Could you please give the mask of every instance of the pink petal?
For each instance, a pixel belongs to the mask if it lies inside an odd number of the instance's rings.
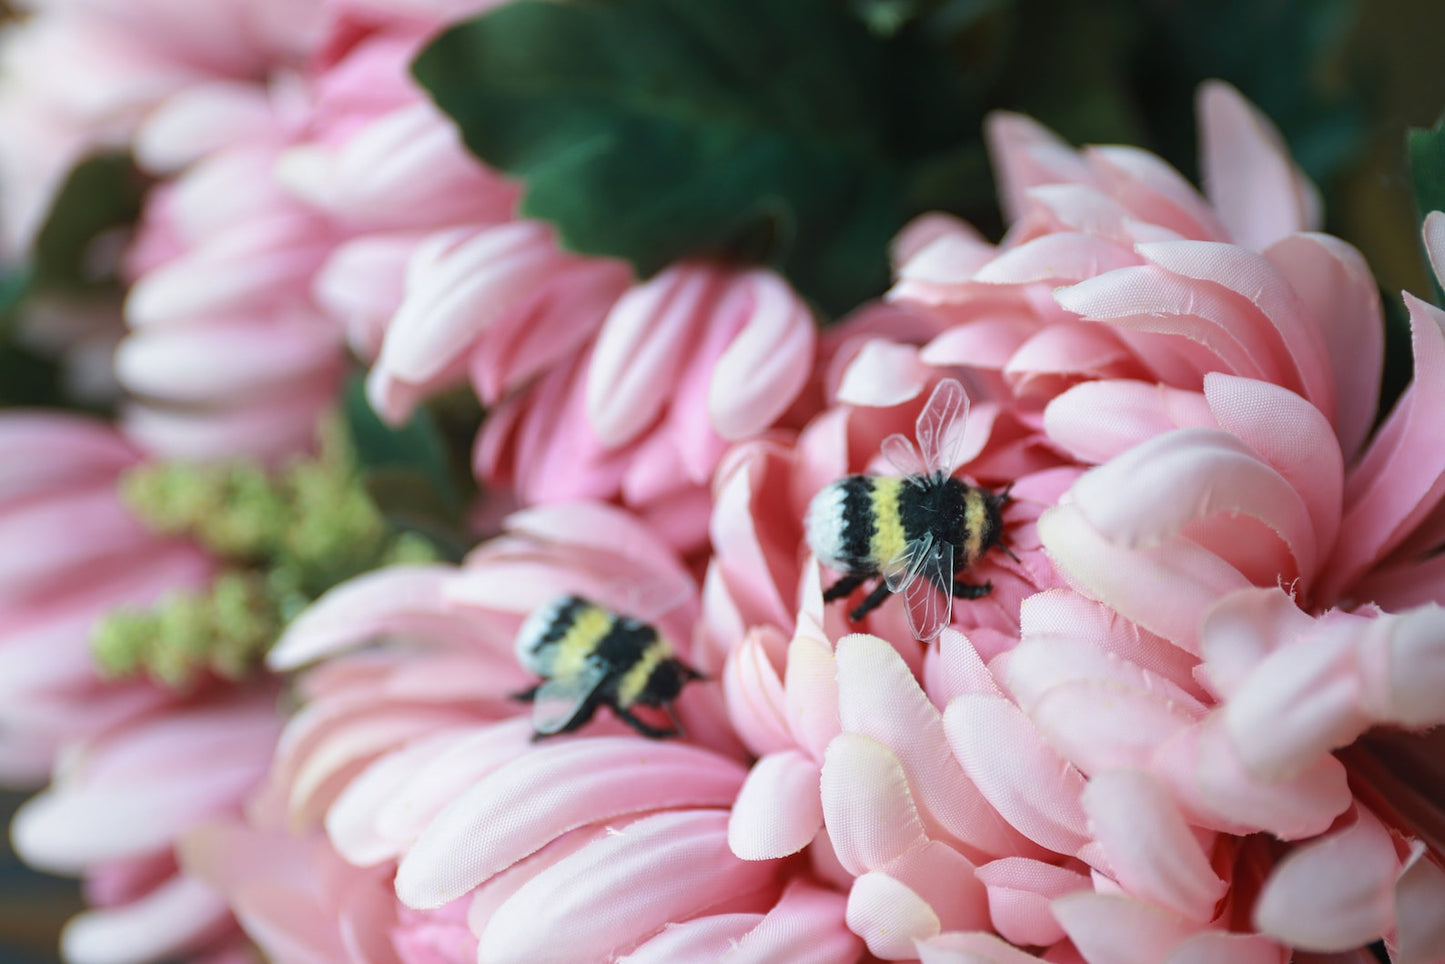
[[[610,311],[597,336],[596,346],[586,377],[587,414],[594,431],[605,446],[619,446],[640,435],[663,409],[666,398],[664,389],[674,384],[690,340],[696,337],[698,328],[706,323],[706,312],[721,281],[719,270],[700,264],[682,264],[673,266],[623,295]]]
[[[5,457],[0,463],[0,499],[6,500],[29,493],[48,491],[63,482],[108,480],[137,460],[139,453],[107,424],[90,418],[50,412],[17,412],[12,410],[0,418],[0,451]]]
[[[243,406],[214,408],[164,408],[138,403],[126,407],[123,417],[124,433],[154,455],[195,460],[227,459],[246,455],[273,462],[307,448],[315,443],[315,427],[322,412],[335,402],[336,377],[313,378],[304,386],[270,398],[248,399]]]
[[[887,747],[865,736],[844,732],[829,745],[821,772],[822,809],[830,838],[842,865],[855,875],[882,867],[897,857],[926,842],[927,836],[900,762]]]
[[[1316,191],[1290,159],[1282,139],[1269,121],[1232,87],[1220,81],[1208,81],[1200,85],[1196,98],[1196,115],[1199,119],[1203,178],[1207,197],[1238,243],[1259,250],[1289,234],[1316,228],[1320,217],[1320,201]]]
[[[403,792],[418,771],[446,753],[456,742],[459,733],[450,730],[420,740],[378,759],[350,782],[327,813],[325,820],[327,833],[338,853],[351,864],[364,867],[400,857],[409,841],[393,839],[377,831],[377,812],[388,799]]]
[[[171,96],[146,118],[137,131],[133,150],[138,164],[152,173],[176,171],[231,144],[264,140],[274,133],[276,121],[264,90],[257,84],[221,80],[192,85]]]
[[[738,734],[755,754],[763,755],[791,749],[794,742],[786,717],[784,689],[768,653],[768,637],[781,642],[781,633],[772,627],[764,626],[753,629],[728,655],[723,677],[724,691],[729,717]]]
[[[1173,273],[1202,282],[1213,283],[1238,296],[1255,311],[1249,318],[1258,331],[1261,343],[1268,346],[1283,377],[1278,382],[1284,387],[1298,391],[1330,419],[1336,412],[1336,394],[1325,341],[1319,328],[1301,311],[1302,305],[1285,277],[1263,256],[1235,245],[1213,242],[1180,241],[1141,245],[1137,249],[1143,257]]]
[[[392,321],[376,366],[403,382],[418,383],[428,380],[456,359],[478,335],[523,299],[534,295],[538,287],[555,272],[564,257],[557,251],[549,227],[534,222],[520,221],[482,230],[450,231],[431,238],[415,251],[408,269],[406,297]]]
[[[724,439],[735,441],[757,434],[777,420],[790,406],[807,381],[814,357],[817,327],[807,307],[780,278],[769,272],[752,270],[735,281],[717,310],[720,315],[746,308],[746,322],[716,362],[711,375],[707,404],[713,426]]]
[[[1394,885],[1401,866],[1388,830],[1368,811],[1357,807],[1355,820],[1343,829],[1295,848],[1276,866],[1264,886],[1254,907],[1254,924],[1260,931],[1301,949],[1316,951],[1343,951],[1366,944],[1388,932],[1394,924]]]
[[[1117,199],[1098,188],[1079,183],[1062,183],[1033,187],[1027,193],[1031,217],[1042,224],[1044,230],[1085,233],[1130,249],[1138,242],[1180,239],[1178,233],[1163,227],[1141,221]]]
[[[1244,684],[1255,669],[1269,654],[1299,637],[1313,635],[1317,627],[1314,619],[1302,611],[1290,595],[1277,587],[1269,589],[1246,589],[1227,595],[1208,613],[1202,630],[1205,661],[1203,669],[1213,690],[1220,695],[1231,696]]]
[[[1166,784],[1193,824],[1240,835],[1264,830],[1284,840],[1299,840],[1322,833],[1353,803],[1344,768],[1332,755],[1323,757],[1291,779],[1266,783],[1248,775],[1218,713],[1196,727],[1180,732],[1157,749],[1151,770]]]
[[[833,650],[823,641],[801,634],[790,644],[785,675],[785,690],[788,697],[785,708],[790,729],[802,747],[816,759],[822,756],[831,740],[840,732],[839,698],[836,661]]]
[[[61,951],[72,964],[142,964],[198,950],[228,929],[230,913],[225,900],[200,881],[184,876],[175,876],[141,898],[112,908],[91,909],[70,920],[61,936]]]
[[[728,828],[729,846],[735,855],[744,860],[776,859],[798,852],[809,844],[823,825],[824,816],[821,798],[821,774],[817,763],[796,750],[766,755],[749,771],[731,811]]]
[[[973,281],[995,284],[1025,284],[1041,282],[1064,284],[1074,283],[1114,269],[1139,264],[1139,259],[1128,249],[1082,234],[1063,232],[1041,236],[1006,250],[974,274]]]
[[[1108,863],[1103,869],[1132,895],[1174,910],[1190,919],[1202,922],[1214,919],[1217,905],[1227,891],[1227,884],[1215,874],[1193,831],[1165,791],[1148,773],[1138,770],[1116,770],[1095,775],[1083,793],[1083,803],[1092,832]]]
[[[1213,284],[1191,279],[1153,265],[1119,269],[1054,291],[1058,305],[1090,321],[1103,322],[1123,331],[1177,336],[1197,344],[1213,358],[1210,366],[1246,377],[1280,383],[1284,373],[1276,351],[1277,341],[1263,330],[1258,313],[1243,308],[1236,297]]]
[[[718,964],[765,964],[776,961],[786,961],[790,964],[849,964],[856,961],[861,950],[858,939],[847,929],[844,918],[846,903],[844,895],[798,881],[789,884],[779,901],[750,932],[740,938],[729,950],[716,958]]]
[[[1040,959],[1019,949],[991,934],[978,932],[967,933],[947,932],[926,940],[917,941],[916,948],[922,964],[1036,964]]]
[[[583,964],[606,961],[672,921],[683,920],[710,910],[752,909],[773,884],[777,868],[773,863],[740,861],[731,855],[726,844],[726,813],[713,809],[658,814],[632,824],[619,834],[603,837],[534,876],[492,915],[481,935],[478,960],[484,964],[507,964],[514,961],[532,964]],[[616,900],[618,894],[629,895],[625,903]],[[577,887],[577,881],[588,881],[588,887]]]
[[[992,923],[1001,935],[1016,944],[1042,946],[1053,944],[1064,938],[1064,932],[1050,908],[1053,899],[1075,891],[1091,889],[1089,878],[1073,870],[1026,858],[1009,857],[978,867],[977,877],[988,889],[989,910]]]
[[[916,347],[876,338],[866,342],[848,365],[836,393],[838,401],[845,404],[884,408],[902,404],[918,396],[927,384],[928,370],[921,361]]]
[[[1032,724],[1014,704],[1000,697],[972,694],[955,698],[944,715],[944,728],[950,744],[964,770],[992,806],[1018,831],[1051,851],[1072,855],[1088,840],[1085,815],[1078,800],[1085,784],[1081,775],[1042,741]]]
[[[929,905],[943,930],[973,930],[988,926],[987,894],[983,884],[977,880],[974,864],[952,847],[937,841],[930,841],[895,858],[881,870],[895,880],[903,884]]]
[[[939,637],[937,647],[926,654],[924,680],[929,697],[935,705],[947,705],[954,697],[968,693],[1004,694],[970,639],[952,628],[945,628]]]
[[[1377,408],[1384,353],[1384,324],[1378,288],[1366,262],[1355,248],[1336,238],[1321,233],[1286,236],[1265,249],[1265,256],[1285,277],[1301,303],[1306,317],[1319,329],[1335,384],[1336,410],[1334,419],[1342,451],[1348,459],[1353,459],[1367,438]]]
[[[446,611],[441,590],[457,570],[450,566],[434,565],[426,566],[400,566],[368,573],[332,588],[290,623],[266,659],[273,670],[286,671],[339,653],[389,633],[404,632],[425,636],[435,632],[457,632],[459,619]]]
[[[409,906],[428,909],[443,906],[571,829],[628,814],[671,807],[730,805],[741,785],[744,774],[734,762],[688,745],[662,744],[640,739],[599,737],[551,744],[506,764],[448,805],[427,828],[403,860],[397,874],[397,896]],[[540,819],[535,804],[548,799],[545,819]]]
[[[1175,231],[1186,237],[1204,240],[1224,239],[1225,231],[1213,209],[1185,178],[1158,156],[1137,148],[1111,145],[1086,147],[1082,153],[1102,180],[1110,194],[1117,197],[1141,219]]]
[[[1091,964],[1156,964],[1167,960],[1172,949],[1200,927],[1169,911],[1122,895],[1077,892],[1056,899],[1052,905],[1055,915],[1084,958]]]
[[[1415,842],[1400,874],[1395,890],[1396,934],[1392,949],[1397,964],[1425,964],[1445,957],[1445,915],[1440,914],[1440,908],[1445,905],[1445,873],[1431,857],[1423,844]]]
[[[1036,637],[1084,640],[1105,653],[1112,654],[1157,676],[1199,701],[1209,698],[1194,677],[1198,659],[1177,646],[1129,621],[1110,608],[1070,590],[1059,589],[1036,594],[1024,600],[1020,607],[1021,637],[1026,639]]]
[[[1437,505],[1445,485],[1445,448],[1437,444],[1435,415],[1445,404],[1445,313],[1407,294],[1405,298],[1411,321],[1414,378],[1349,475],[1345,491],[1346,512],[1340,530],[1352,534],[1338,548],[1322,589],[1333,597],[1403,539]]]
[[[1241,573],[1213,553],[1181,539],[1153,548],[1121,549],[1091,524],[1077,505],[1060,505],[1046,511],[1038,521],[1039,534],[1047,551],[1071,583],[1136,623],[1190,653],[1199,654],[1199,625],[1205,611],[1223,594],[1250,585]]]
[[[756,913],[736,913],[711,915],[683,922],[668,922],[658,934],[617,960],[619,964],[669,964],[682,960],[701,960],[718,961],[731,950],[762,920],[764,915]]]
[[[1117,682],[1100,680],[1084,680],[1059,684],[1048,690],[1032,707],[1028,714],[1050,745],[1086,775],[1098,774],[1118,767],[1147,767],[1160,746],[1198,719],[1181,705],[1156,692],[1137,689]]]
[[[384,839],[412,844],[445,806],[500,767],[531,751],[531,719],[520,717],[485,726],[471,732],[455,732],[450,746],[430,762],[425,762],[401,791],[382,798],[375,812],[375,829]],[[328,814],[328,830],[331,826],[331,818],[352,793],[350,786]]]
[[[1204,395],[1221,428],[1239,437],[1294,487],[1306,505],[1321,547],[1333,546],[1339,525],[1344,468],[1337,441],[1323,413],[1296,395],[1280,387],[1212,372],[1205,377]]]
[[[312,287],[313,296],[326,313],[344,325],[349,345],[365,360],[373,361],[379,352],[391,319],[404,298],[407,261],[424,237],[412,231],[391,234],[367,235],[339,244],[316,275]]]
[[[1083,382],[1052,398],[1045,410],[1044,426],[1050,440],[1066,449],[1080,461],[1098,465],[1151,438],[1182,427],[1210,427],[1218,425],[1203,396],[1196,392],[1181,391],[1162,384],[1123,380]]]
[[[847,905],[847,923],[852,932],[863,938],[871,955],[888,960],[909,960],[915,957],[914,942],[936,936],[941,930],[939,918],[927,902],[904,884],[885,873],[871,872],[859,877],[850,892]]]
[[[1047,380],[1049,375],[1073,379],[1080,375],[1104,380],[1139,375],[1139,364],[1116,332],[1103,326],[1079,324],[1059,324],[1043,328],[1018,347],[1002,367],[1019,393],[1034,391],[1032,385],[1039,380],[1045,386],[1039,393],[1046,395],[1058,390],[1058,386]]]
[[[902,768],[931,837],[946,834],[976,851],[993,856],[1025,852],[1029,846],[989,805],[967,778],[949,748],[940,716],[892,645],[874,636],[857,634],[844,637],[837,645],[840,720],[844,731],[866,735],[890,748]]]
[[[1093,172],[1080,156],[1056,135],[1028,116],[995,110],[986,117],[984,132],[992,166],[999,185],[998,193],[1007,224],[1019,221],[1027,207],[1025,192],[1035,185],[1066,182],[1091,183],[1094,179]]]
[[[1291,959],[1290,950],[1260,935],[1214,931],[1206,931],[1191,936],[1175,946],[1164,964],[1286,964]],[[1302,961],[1302,957],[1293,957],[1294,961]]]
[[[1021,313],[998,312],[945,330],[928,342],[918,354],[918,358],[928,365],[936,367],[957,366],[1004,369],[1024,344],[1052,329],[1038,330],[1037,318]],[[1111,349],[1116,355],[1123,351],[1115,340],[1104,333],[1091,337],[1089,333],[1095,326],[1078,326],[1085,334],[1085,339],[1095,342],[1107,342],[1097,352],[1107,357]],[[856,391],[863,397],[868,390],[867,385],[860,385]]]

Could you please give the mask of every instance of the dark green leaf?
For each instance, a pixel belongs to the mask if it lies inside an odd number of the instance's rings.
[[[470,148],[491,165],[525,180],[524,214],[554,222],[565,245],[574,251],[625,258],[644,276],[690,253],[738,254],[763,243],[768,260],[828,311],[843,312],[887,284],[886,247],[894,232],[920,209],[916,177],[941,155],[981,154],[977,113],[945,58],[907,30],[884,41],[836,0],[579,0],[565,4],[520,0],[443,33],[417,59],[413,71],[444,111],[456,119]],[[985,178],[953,188],[983,200],[992,190]]]
[[[131,224],[138,217],[144,181],[128,157],[108,154],[91,157],[74,168],[56,199],[34,245],[32,273],[37,286],[75,289],[114,281],[106,272],[110,265],[96,264],[93,255],[93,242],[105,232]]]
[[[1426,215],[1433,211],[1445,211],[1445,132],[1439,123],[1432,129],[1410,129],[1407,144],[1411,177],[1419,223],[1423,224]],[[1445,294],[1439,281],[1431,270],[1430,275],[1435,304],[1445,307]]]
[[[435,493],[437,502],[457,509],[461,499],[453,480],[446,446],[427,411],[420,408],[403,427],[391,427],[381,420],[367,402],[363,380],[356,376],[347,385],[344,409],[346,423],[363,477],[379,473],[393,480],[400,474],[414,475]]]

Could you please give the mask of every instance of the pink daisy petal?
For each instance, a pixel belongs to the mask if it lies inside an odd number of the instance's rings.
[[[1343,454],[1353,460],[1368,436],[1377,406],[1384,354],[1384,327],[1379,290],[1366,262],[1357,250],[1340,240],[1320,233],[1285,236],[1265,249],[1265,256],[1282,273],[1302,305],[1305,316],[1317,326],[1324,343],[1335,384],[1336,404],[1335,422]]]
[[[776,859],[798,852],[809,844],[823,825],[824,815],[821,796],[821,772],[817,763],[796,750],[766,755],[749,771],[731,811],[728,828],[729,847],[737,857],[749,860]]]
[[[1018,708],[1003,698],[974,694],[955,698],[944,715],[944,728],[950,744],[964,770],[995,810],[1024,836],[1057,853],[1074,854],[1088,839],[1085,816],[1078,798],[1085,784],[1083,777],[1043,741],[1033,726]]]
[[[977,869],[977,877],[987,888],[991,922],[1001,935],[1016,944],[1042,946],[1053,944],[1065,938],[1063,929],[1054,916],[1051,905],[1053,899],[1075,891],[1091,889],[1090,878],[1074,870],[1027,858],[1009,857],[986,864]]]
[[[1260,931],[1303,950],[1327,952],[1348,950],[1382,937],[1394,925],[1394,886],[1400,871],[1400,861],[1389,831],[1367,810],[1357,806],[1354,820],[1342,829],[1294,848],[1272,871],[1254,907],[1253,919]]]
[[[397,895],[409,906],[434,909],[462,896],[477,885],[570,830],[630,813],[681,806],[718,806],[732,803],[745,775],[735,763],[695,747],[630,738],[597,738],[550,744],[504,765],[444,808],[403,859],[397,875]],[[539,806],[547,818],[538,820]]]
[[[1197,89],[1196,112],[1200,122],[1201,162],[1206,194],[1237,243],[1259,250],[1287,235],[1316,228],[1321,217],[1318,193],[1291,161],[1280,136],[1267,119],[1227,83],[1208,80]]]
[[[822,810],[838,860],[852,873],[860,874],[879,868],[928,840],[902,766],[889,748],[866,736],[844,732],[830,743],[821,771]]]
[[[1134,896],[1177,911],[1189,919],[1204,922],[1214,918],[1218,903],[1227,893],[1228,885],[1214,873],[1207,853],[1162,786],[1147,773],[1139,770],[1117,770],[1094,775],[1081,799],[1093,834],[1107,864],[1102,868]]]
[[[606,961],[660,930],[667,922],[684,920],[702,913],[729,910],[759,910],[768,904],[777,871],[774,863],[741,861],[731,855],[726,844],[726,813],[714,809],[663,813],[635,822],[619,833],[602,837],[531,878],[492,915],[481,935],[478,959],[481,964],[508,964],[513,961],[531,964],[585,964]],[[578,879],[592,882],[589,887],[577,887]],[[658,875],[658,867],[670,868],[666,875]]]
[[[903,770],[931,837],[946,834],[975,851],[992,855],[1023,852],[1029,846],[997,814],[969,781],[948,747],[940,715],[894,648],[877,637],[857,633],[843,638],[837,645],[840,719],[844,731],[866,735],[890,748]]]

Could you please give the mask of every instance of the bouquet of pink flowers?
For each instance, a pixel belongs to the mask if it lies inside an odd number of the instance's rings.
[[[486,964],[556,962],[1265,964],[1445,961],[1445,710],[1445,316],[1438,290],[1384,296],[1360,252],[1322,228],[1321,198],[1270,121],[1233,85],[1210,79],[1194,93],[1201,190],[1157,155],[1131,146],[1073,147],[978,78],[1022,56],[998,32],[1012,5],[933,0],[28,0],[0,35],[0,295],[9,355],[50,379],[0,419],[0,778],[36,792],[14,816],[13,847],[34,868],[83,878],[86,906],[61,935],[70,964]],[[1425,252],[1445,285],[1445,135],[1421,130],[1410,141]]]

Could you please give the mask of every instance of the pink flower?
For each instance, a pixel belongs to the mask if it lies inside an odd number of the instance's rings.
[[[320,816],[338,853],[356,866],[396,869],[397,895],[420,911],[463,906],[483,961],[680,960],[716,956],[732,947],[741,960],[855,961],[858,943],[843,927],[843,899],[787,863],[739,861],[727,847],[727,812],[744,778],[735,739],[721,722],[714,683],[693,683],[678,706],[689,736],[685,742],[640,739],[604,716],[577,733],[534,744],[524,706],[507,698],[531,679],[517,664],[511,642],[524,616],[564,592],[625,603],[619,585],[650,586],[657,600],[672,600],[691,582],[658,537],[620,511],[595,504],[540,507],[511,517],[507,534],[479,548],[462,568],[384,572],[334,591],[294,624],[272,658],[279,666],[331,655],[308,675],[309,706],[289,725],[272,791],[301,821]],[[688,598],[654,618],[687,659],[709,669],[706,653],[686,651],[698,610]],[[397,641],[386,650],[346,654],[343,650],[375,637]]]
[[[148,0],[139,4],[107,0],[82,6],[59,2],[35,2],[30,18],[7,27],[0,92],[0,111],[11,134],[0,149],[0,182],[5,188],[5,219],[0,248],[13,258],[28,248],[68,170],[89,151],[122,147],[175,97],[187,98],[197,90],[234,91],[253,86],[253,78],[283,64],[297,65],[301,54],[317,36],[319,5],[313,2],[284,3],[228,0],[199,7],[174,0]],[[72,64],[70,71],[55,71],[55,63]]]
[[[168,592],[204,586],[211,577],[211,564],[198,549],[181,541],[156,536],[134,519],[122,504],[115,489],[121,473],[140,461],[140,453],[109,427],[84,418],[56,414],[12,413],[0,419],[0,543],[7,547],[7,560],[0,568],[0,609],[4,614],[0,643],[0,720],[0,777],[9,782],[28,783],[46,775],[58,744],[94,737],[167,701],[165,692],[144,681],[106,682],[99,677],[91,660],[90,631],[94,621],[117,606],[149,604]]]
[[[692,549],[700,542],[707,511],[707,488],[728,444],[760,436],[786,416],[807,382],[816,340],[810,312],[779,278],[761,270],[742,271],[694,263],[674,266],[624,295],[609,312],[595,341],[574,365],[557,368],[533,387],[500,407],[484,425],[478,444],[476,470],[482,480],[512,486],[527,503],[545,503],[573,498],[615,499],[640,512],[675,545]]]
[[[957,223],[928,219],[901,236],[898,304],[925,318],[862,312],[831,341],[823,390],[840,405],[811,421],[792,445],[757,442],[734,451],[719,472],[705,613],[713,644],[732,651],[725,677],[729,711],[759,761],[734,807],[731,841],[739,856],[770,859],[805,848],[815,866],[834,855],[834,880],[849,890],[848,924],[880,958],[1016,960],[991,934],[1059,960],[1288,960],[1292,949],[1342,954],[1384,936],[1405,961],[1438,957],[1439,863],[1424,850],[1441,825],[1434,811],[1398,791],[1410,783],[1364,752],[1344,756],[1392,779],[1354,793],[1335,751],[1374,726],[1428,728],[1445,712],[1433,694],[1435,621],[1432,564],[1439,468],[1422,433],[1440,337],[1432,308],[1413,302],[1417,381],[1375,438],[1370,440],[1382,348],[1379,302],[1361,258],[1340,241],[1301,231],[1316,217],[1310,197],[1264,122],[1227,87],[1208,85],[1201,94],[1209,204],[1155,158],[1119,148],[1074,152],[1024,118],[999,118],[990,128],[1013,227],[997,249]],[[987,560],[996,590],[980,604],[955,607],[959,628],[926,653],[881,611],[869,627],[884,637],[836,637],[837,615],[819,604],[815,571],[798,563],[799,507],[822,483],[867,466],[884,434],[907,426],[941,369],[963,379],[974,402],[965,472],[982,481],[1016,478],[1020,518],[1004,517],[1026,567]],[[1435,216],[1426,236],[1445,236],[1445,220]]]
[[[48,789],[26,803],[17,814],[12,832],[16,850],[33,866],[53,872],[85,875],[89,901],[95,906],[70,921],[61,940],[66,959],[80,964],[139,964],[217,948],[234,937],[227,901],[198,880],[177,869],[174,846],[189,828],[210,818],[237,812],[266,770],[280,725],[274,714],[275,689],[260,688],[168,707],[67,747],[67,758]]]

